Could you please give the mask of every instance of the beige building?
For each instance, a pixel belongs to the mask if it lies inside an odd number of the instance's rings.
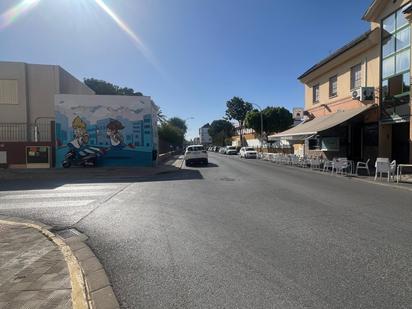
[[[54,120],[55,115],[54,104],[54,98],[56,94],[94,94],[94,92],[84,84],[62,68],[56,65],[49,65],[29,64],[17,62],[0,62],[0,147],[1,157],[4,162],[0,162],[0,164],[17,165],[25,166],[26,161],[25,152],[26,145],[39,146],[51,146],[52,136],[52,131],[50,122]]]
[[[411,51],[410,14],[410,1],[374,0],[362,18],[370,23],[370,30],[347,44],[309,69],[298,78],[305,86],[305,123],[284,132],[271,136],[270,139],[285,139],[297,144],[301,144],[305,155],[331,158],[341,156],[345,156],[355,160],[373,160],[378,156],[394,159],[401,163],[412,162],[412,140],[410,92]]]

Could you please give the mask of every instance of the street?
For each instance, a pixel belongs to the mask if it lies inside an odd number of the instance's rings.
[[[209,167],[194,167],[140,179],[109,178],[83,182],[70,182],[46,180],[30,181],[18,180],[0,183],[0,214],[31,218],[60,228],[73,227],[89,236],[88,243],[106,269],[122,308],[412,308],[412,191],[371,184],[346,177],[325,175],[308,170],[277,165],[267,162],[209,153]]]

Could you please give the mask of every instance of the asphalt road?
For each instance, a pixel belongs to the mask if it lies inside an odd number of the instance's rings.
[[[60,227],[73,226],[89,236],[89,244],[102,262],[112,282],[119,301],[124,308],[412,308],[412,192],[366,183],[345,177],[325,175],[298,168],[277,166],[272,163],[211,154],[209,167],[195,167],[136,181],[108,180],[91,183],[54,183],[46,182],[27,183],[31,190],[27,192],[21,183],[2,183],[0,190],[15,190],[0,192],[0,213],[29,217]]]

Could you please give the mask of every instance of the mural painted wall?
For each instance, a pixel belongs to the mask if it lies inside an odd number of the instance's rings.
[[[56,167],[91,166],[153,166],[156,162],[158,145],[157,124],[157,107],[149,97],[123,96],[79,95],[55,95],[56,128]]]

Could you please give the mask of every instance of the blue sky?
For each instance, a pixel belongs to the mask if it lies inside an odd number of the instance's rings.
[[[296,80],[300,74],[330,53],[369,29],[369,24],[360,19],[372,0],[302,0],[290,1],[268,0],[103,0],[130,28],[144,44],[144,49],[138,46],[97,4],[95,0],[40,0],[39,4],[6,27],[0,30],[0,61],[20,61],[32,63],[59,64],[78,78],[93,77],[133,88],[151,96],[168,117],[195,118],[188,121],[190,138],[196,136],[199,127],[205,123],[224,116],[226,101],[235,95],[263,106],[284,106],[290,108],[304,105],[303,86]],[[10,0],[0,0],[0,13],[22,1]]]

